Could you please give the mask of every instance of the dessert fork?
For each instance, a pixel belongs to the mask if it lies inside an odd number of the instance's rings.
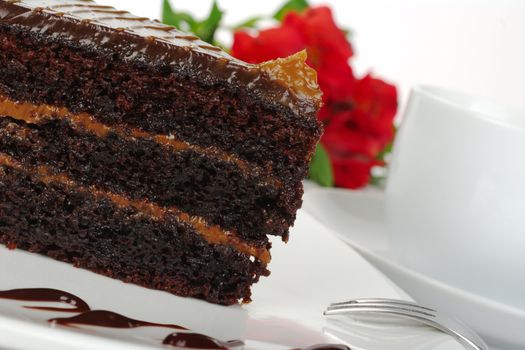
[[[434,328],[452,336],[467,349],[476,350],[488,350],[489,348],[481,338],[471,329],[459,321],[449,317],[440,314],[434,309],[418,305],[414,303],[402,300],[375,298],[369,298],[365,299],[359,299],[330,304],[324,312],[325,316],[359,313],[371,313],[386,314],[403,318],[407,318]]]

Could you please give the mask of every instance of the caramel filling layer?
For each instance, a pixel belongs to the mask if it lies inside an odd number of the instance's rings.
[[[131,207],[155,220],[161,220],[168,215],[173,215],[181,222],[191,225],[209,244],[218,244],[230,246],[240,252],[254,257],[266,264],[270,263],[271,257],[269,251],[265,248],[260,248],[252,246],[244,242],[232,232],[223,230],[219,226],[208,224],[203,218],[190,215],[174,207],[162,207],[144,200],[133,200],[121,195],[101,190],[94,186],[86,187],[80,186],[64,174],[54,172],[51,168],[43,165],[37,166],[30,166],[23,164],[6,154],[0,152],[0,165],[7,166],[28,174],[34,177],[45,184],[54,183],[59,183],[79,192],[88,193],[100,198],[106,198],[110,200],[119,208],[126,208]]]
[[[157,135],[134,128],[121,126],[109,126],[96,120],[93,116],[87,113],[81,113],[77,114],[73,113],[66,108],[43,104],[38,105],[28,102],[17,102],[0,93],[0,117],[7,116],[20,120],[30,124],[38,124],[54,118],[67,120],[76,128],[81,131],[88,131],[100,137],[104,137],[111,132],[115,133],[120,137],[127,140],[141,138],[150,140],[175,151],[179,151],[190,150],[200,154],[226,162],[233,163],[242,171],[246,173],[251,172],[256,176],[261,178],[262,184],[269,185],[278,188],[283,184],[278,180],[266,175],[260,168],[232,155],[213,147],[203,147],[191,144],[177,139],[172,135]]]

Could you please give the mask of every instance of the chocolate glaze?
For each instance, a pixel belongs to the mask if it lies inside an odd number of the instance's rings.
[[[68,308],[51,307],[29,306],[23,306],[26,308],[41,310],[61,312],[85,312],[91,310],[88,304],[80,298],[74,295],[64,291],[54,289],[42,288],[28,288],[26,289],[17,289],[2,291],[0,291],[0,299],[4,299],[39,302],[39,301],[46,302],[51,302],[62,303],[72,306]]]
[[[169,65],[181,75],[188,76],[208,85],[215,84],[226,84],[250,91],[256,98],[260,98],[271,104],[279,104],[285,108],[289,108],[299,115],[313,119],[321,103],[320,95],[315,72],[305,64],[305,55],[295,55],[285,59],[267,62],[260,65],[247,64],[230,56],[222,50],[210,46],[203,41],[183,38],[186,34],[169,26],[108,7],[101,7],[91,0],[28,0],[14,1],[0,0],[0,19],[3,25],[15,26],[23,30],[29,31],[45,41],[58,41],[74,47],[120,56],[123,61],[132,61],[140,64]],[[177,34],[166,38],[164,34],[168,32]],[[157,40],[147,40],[152,36]]]
[[[86,325],[110,328],[127,328],[150,327],[157,327],[177,329],[185,330],[186,328],[178,325],[154,323],[145,321],[132,319],[114,312],[103,310],[95,310],[91,311],[88,311],[72,317],[64,318],[53,318],[48,321],[51,323],[65,326]]]
[[[239,340],[235,340],[224,342],[205,335],[200,334],[196,333],[172,333],[163,340],[163,344],[175,346],[179,348],[201,349],[205,349],[216,350],[214,349],[226,350],[233,347],[239,347],[244,345],[244,342]]]

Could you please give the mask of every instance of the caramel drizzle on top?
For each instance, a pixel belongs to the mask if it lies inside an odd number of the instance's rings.
[[[182,211],[175,207],[162,207],[144,200],[133,200],[122,195],[99,189],[94,186],[84,187],[77,184],[65,174],[56,172],[49,167],[44,165],[32,166],[27,165],[20,162],[8,155],[0,152],[0,164],[6,166],[10,167],[35,177],[44,184],[57,183],[61,184],[76,191],[90,194],[98,198],[106,198],[110,200],[119,208],[127,208],[131,207],[155,220],[161,220],[172,214],[177,220],[193,227],[205,240],[211,244],[218,244],[230,246],[242,253],[255,257],[264,264],[268,264],[272,257],[266,248],[260,248],[252,246],[244,242],[232,232],[225,231],[218,226],[208,224],[203,218],[196,216],[192,216]]]
[[[90,132],[100,137],[105,137],[111,132],[116,134],[126,140],[130,140],[138,138],[142,138],[153,141],[163,146],[175,151],[179,151],[190,150],[224,162],[233,163],[242,171],[246,173],[251,173],[258,177],[260,177],[263,183],[279,188],[282,186],[281,181],[264,174],[263,170],[235,156],[212,147],[203,147],[191,144],[177,139],[172,135],[163,135],[153,134],[139,129],[120,126],[108,126],[98,121],[91,115],[87,113],[74,114],[66,108],[42,104],[39,105],[28,102],[17,102],[10,100],[7,96],[0,94],[0,116],[7,116],[33,124],[38,124],[54,118],[65,119],[69,120],[72,125],[78,129]]]

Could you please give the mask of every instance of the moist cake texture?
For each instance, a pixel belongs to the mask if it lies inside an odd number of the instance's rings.
[[[257,65],[244,63],[193,36],[157,22],[87,0],[0,0],[0,243],[46,255],[111,277],[184,296],[191,296],[222,304],[250,301],[250,286],[269,273],[270,250],[269,235],[281,236],[285,241],[301,202],[303,179],[322,129],[315,116],[321,104],[315,72],[305,65],[305,53]]]

